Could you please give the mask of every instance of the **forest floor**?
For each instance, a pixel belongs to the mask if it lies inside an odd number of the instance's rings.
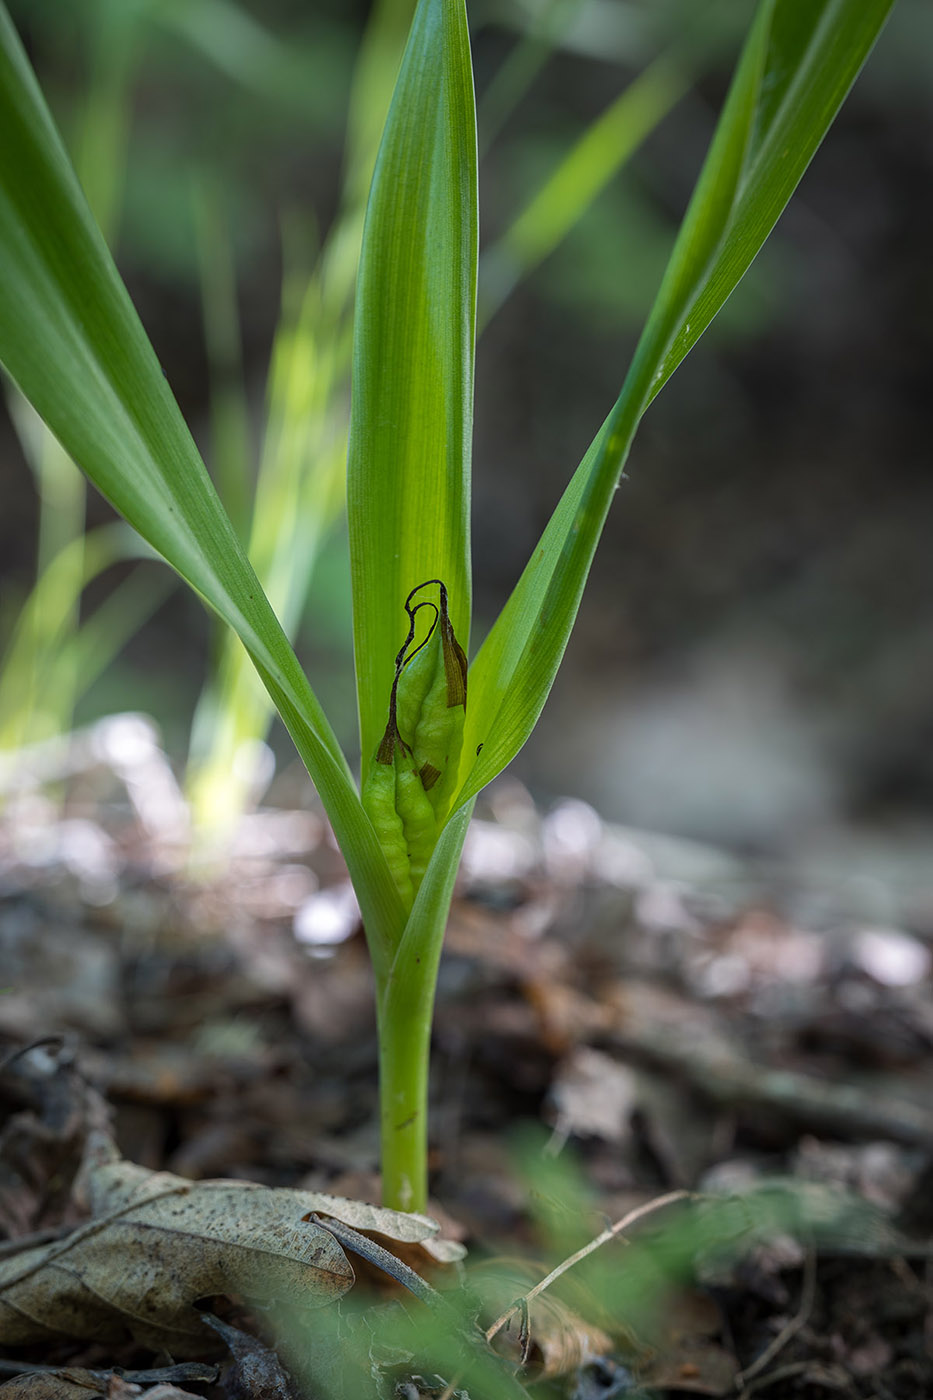
[[[145,722],[122,716],[4,768],[0,848],[0,1386],[1,1400],[203,1396],[210,1400],[282,1400],[286,1397],[602,1396],[841,1397],[894,1400],[933,1395],[933,892],[891,896],[897,918],[878,921],[877,904],[776,865],[605,825],[589,807],[568,800],[541,814],[519,786],[500,783],[471,829],[445,947],[435,1020],[431,1131],[431,1212],[441,1224],[441,1246],[353,1203],[378,1201],[375,1031],[370,974],[356,906],[333,838],[317,809],[267,808],[243,820],[222,876],[193,875],[185,811],[169,765]],[[435,1294],[420,1299],[354,1250],[348,1224],[429,1279],[444,1300],[468,1299],[453,1339]],[[589,1254],[536,1294],[550,1270],[591,1243]],[[292,1331],[285,1343],[274,1306],[287,1292]],[[351,1289],[336,1239],[348,1238],[357,1281]],[[491,1338],[481,1362],[459,1345]]]

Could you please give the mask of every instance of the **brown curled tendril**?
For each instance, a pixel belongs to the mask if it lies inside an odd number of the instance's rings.
[[[466,707],[468,661],[466,655],[456,637],[449,616],[447,587],[440,578],[425,580],[410,591],[404,605],[410,619],[409,645],[413,636],[414,615],[424,603],[418,603],[413,610],[410,601],[421,590],[432,585],[438,586],[440,603],[435,624],[440,626],[447,688],[447,703],[448,709],[460,704]],[[433,626],[422,643],[403,662],[406,666],[433,635]],[[396,680],[401,672],[397,671]]]
[[[399,681],[403,667],[414,658],[431,639],[441,613],[436,604],[429,601],[422,601],[413,608],[409,605],[414,594],[426,585],[422,584],[411,592],[405,602],[405,609],[409,617],[409,629],[408,634],[395,659],[395,672],[390,696],[388,722],[376,755],[376,762],[387,765],[393,763],[396,743],[401,745],[403,752],[411,754],[410,747],[401,736],[397,721],[397,694]],[[416,613],[426,607],[433,609],[434,616],[426,636],[408,655],[408,650],[414,640],[416,628]],[[441,585],[445,602],[447,590]]]

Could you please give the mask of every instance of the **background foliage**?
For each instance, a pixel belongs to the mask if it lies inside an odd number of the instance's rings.
[[[847,820],[921,814],[933,790],[933,769],[922,755],[933,694],[933,664],[921,641],[930,623],[928,430],[918,367],[929,362],[930,127],[928,13],[921,0],[901,0],[878,50],[766,252],[721,321],[666,392],[667,409],[647,415],[601,551],[565,669],[518,770],[542,797],[568,789],[588,795],[611,817],[771,849],[813,838]],[[282,218],[300,215],[309,250],[334,215],[348,77],[365,6],[281,4],[240,8],[242,27],[216,24],[211,4],[161,5],[132,85],[126,203],[117,239],[119,262],[198,441],[207,442],[208,406],[190,179],[194,169],[211,171],[234,244],[249,412],[258,412],[279,291]],[[714,121],[747,7],[736,2],[710,7],[700,82],[554,255],[491,319],[495,264],[486,265],[486,318],[477,364],[475,635],[495,616],[566,478],[614,394]],[[474,7],[477,84],[489,147],[481,167],[486,245],[493,245],[514,211],[516,191],[533,190],[553,160],[680,28],[682,5],[566,5],[561,46],[525,58],[541,65],[513,111],[501,76],[527,5]],[[83,716],[125,706],[153,711],[180,750],[205,663],[208,627],[197,605],[177,592],[86,697]],[[34,0],[9,6],[63,125],[96,71],[87,22],[131,7]],[[338,535],[324,553],[300,649],[330,714],[353,716],[345,553]],[[6,626],[31,578],[34,498],[12,436],[2,438],[4,603]],[[230,40],[208,60],[201,36],[209,31]],[[108,518],[95,498],[91,520]]]

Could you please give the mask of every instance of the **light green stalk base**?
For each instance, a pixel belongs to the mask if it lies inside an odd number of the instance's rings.
[[[418,989],[428,993],[430,1003],[424,1016],[413,1004],[410,1015],[399,1014],[399,1007],[393,1008],[396,1014],[388,1016],[380,1012],[379,1021],[380,1054],[379,1059],[383,1205],[402,1211],[425,1211],[427,1203],[427,1145],[429,1058],[434,986]]]
[[[428,1098],[430,1041],[438,969],[454,883],[474,803],[469,802],[450,819],[442,832],[390,966],[381,972],[379,958],[374,955],[377,977],[383,1203],[393,1209],[424,1212],[427,1202]]]

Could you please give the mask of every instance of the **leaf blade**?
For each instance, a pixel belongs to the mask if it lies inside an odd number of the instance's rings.
[[[770,35],[769,70],[784,71],[784,80],[773,83],[756,128],[741,198],[732,216],[730,236],[686,310],[653,384],[650,399],[654,398],[712,320],[751,263],[779,217],[868,56],[895,0],[827,0],[804,8],[784,2],[776,8]],[[793,161],[784,159],[783,150],[797,151]]]
[[[442,578],[448,588],[453,626],[459,638],[468,638],[470,611],[469,494],[477,251],[476,134],[468,31],[463,0],[422,0],[416,12],[376,164],[363,238],[355,322],[348,477],[348,514],[354,606],[354,637],[362,754],[365,767],[384,730],[395,655],[406,631],[403,602],[412,589],[429,578]]]
[[[469,801],[508,764],[529,736],[545,702],[567,644],[598,539],[642,414],[750,266],[802,175],[869,52],[894,0],[821,0],[811,11],[792,0],[765,0],[756,13],[716,133],[620,396],[566,489],[528,564],[473,664],[458,804]]]
[[[0,128],[4,133],[4,158],[0,166],[0,361],[73,458],[115,506],[241,638],[280,711],[315,782],[348,859],[371,936],[383,943],[373,949],[378,961],[405,919],[383,854],[361,806],[345,758],[226,517],[150,345],[92,217],[5,8],[0,3]]]

